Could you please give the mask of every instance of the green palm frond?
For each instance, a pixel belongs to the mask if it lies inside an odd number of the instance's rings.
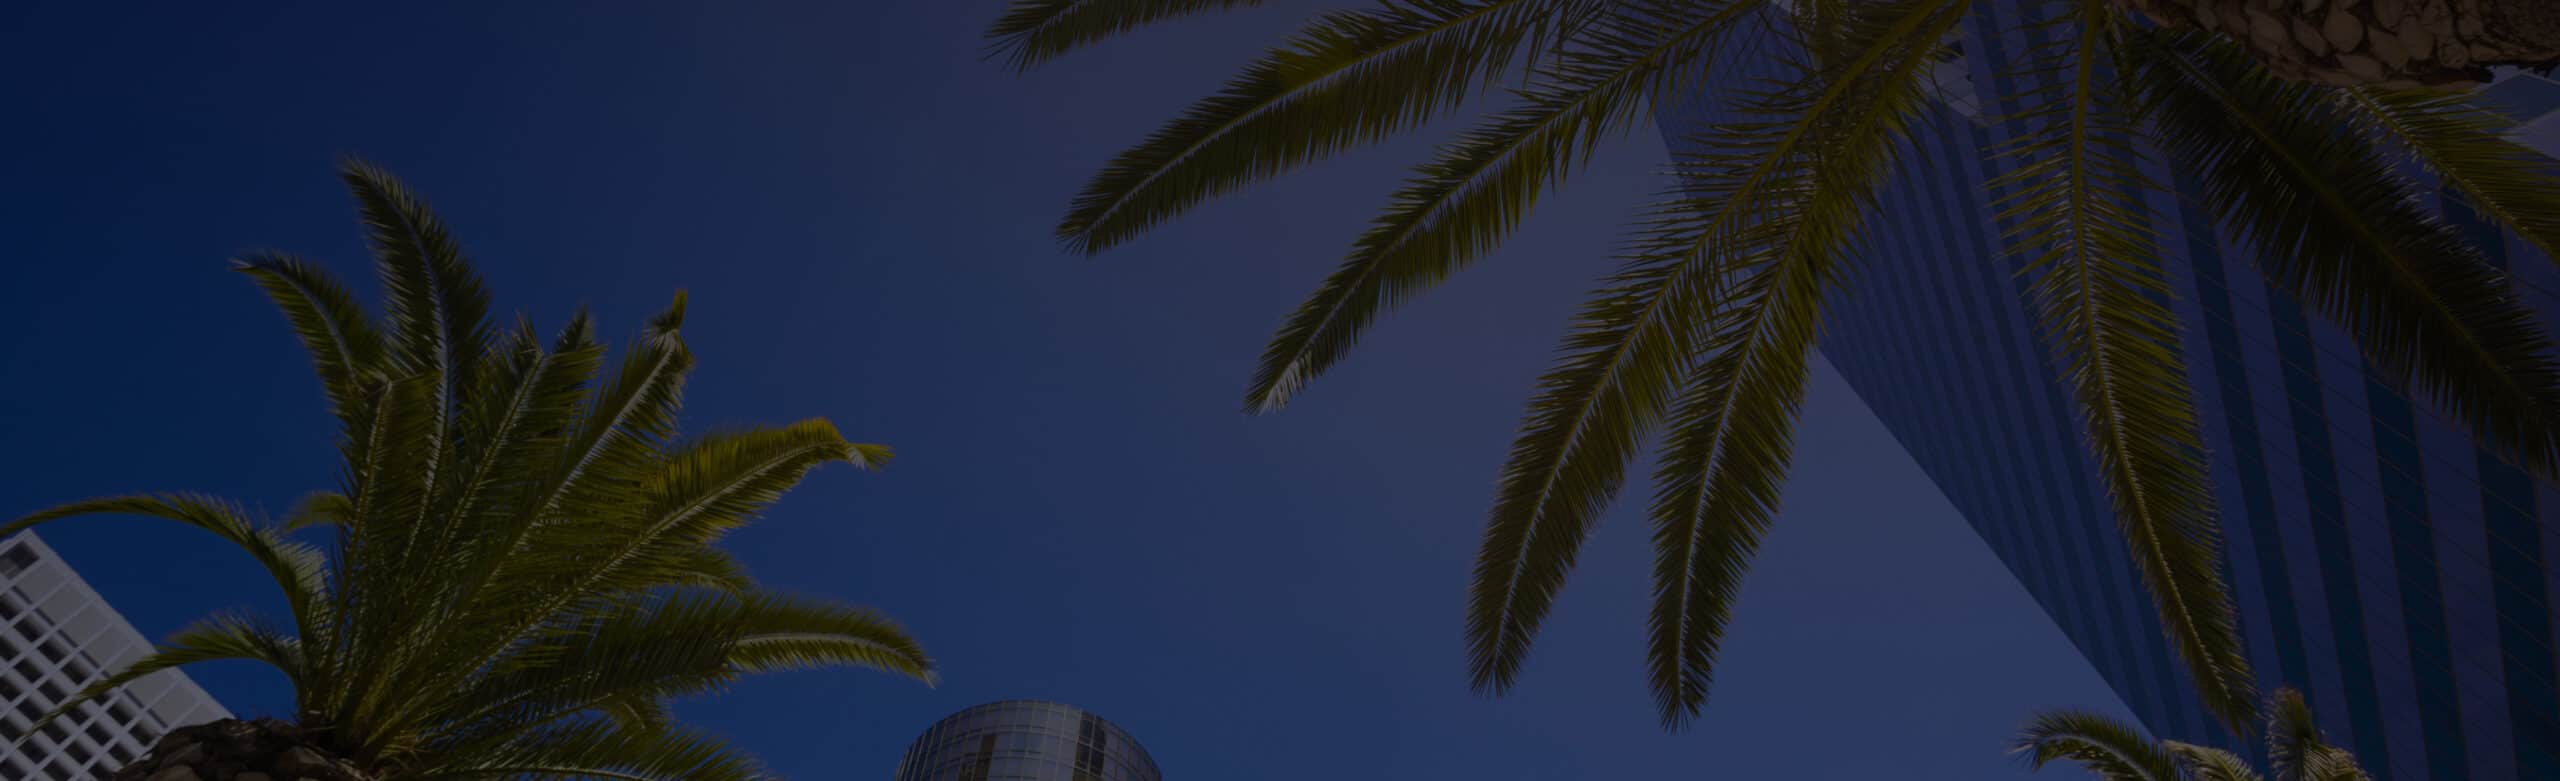
[[[2318,727],[2307,703],[2298,690],[2280,689],[2268,699],[2268,755],[2273,781],[2370,781],[2370,777],[2359,767],[2351,753],[2328,743]]]
[[[2162,741],[2161,746],[2170,753],[2193,781],[2262,781],[2260,774],[2241,757],[2229,751],[2177,741]]]
[[[460,714],[430,740],[463,757],[494,749],[553,725],[598,711],[618,717],[665,699],[716,691],[741,676],[800,669],[849,666],[889,671],[931,683],[932,663],[904,630],[873,612],[773,594],[740,595],[700,590],[661,590],[630,599],[512,648],[489,674],[441,710]]]
[[[296,693],[296,736],[381,778],[754,778],[760,770],[723,744],[669,726],[668,699],[714,692],[743,675],[819,667],[869,668],[931,682],[933,663],[898,625],[870,610],[763,593],[718,542],[827,462],[875,469],[891,456],[885,447],[850,443],[823,420],[685,439],[676,424],[691,356],[680,337],[684,297],[657,317],[609,375],[590,320],[582,311],[547,343],[527,320],[502,331],[487,325],[488,294],[436,216],[395,180],[359,162],[342,169],[363,213],[388,301],[378,321],[317,266],[280,255],[257,255],[236,264],[273,298],[312,357],[342,430],[340,485],[310,495],[281,524],[253,520],[230,502],[182,494],[119,497],[60,505],[0,526],[0,536],[77,515],[114,514],[162,517],[212,532],[251,553],[286,592],[292,632],[226,615],[180,632],[151,655],[80,693],[85,700],[160,670],[216,659],[258,659],[284,670]],[[335,540],[327,550],[288,538],[316,528]]]
[[[2245,759],[2225,750],[2176,741],[2151,742],[2130,725],[2095,713],[2067,711],[2038,714],[2022,732],[2013,750],[2026,755],[2036,767],[2061,758],[2075,761],[2105,779],[2156,781],[2261,781],[2261,776]],[[2272,781],[2372,781],[2349,752],[2326,743],[2300,693],[2283,688],[2270,697],[2264,709]]]
[[[2073,761],[2105,781],[2181,781],[2184,777],[2175,756],[2146,737],[2132,726],[2100,714],[2081,712],[2057,712],[2038,715],[2023,729],[2013,745],[2013,752],[2026,756],[2032,767],[2039,769],[2053,761]]]
[[[2016,167],[1994,181],[2000,217],[2014,223],[2006,238],[2021,249],[2041,332],[2066,375],[2123,537],[2170,637],[2210,711],[2237,730],[2255,722],[2256,693],[2221,568],[2221,539],[2198,421],[2183,359],[2180,322],[2168,303],[2174,296],[2143,194],[2158,190],[2141,171],[2144,161],[2133,146],[2133,117],[2116,75],[2109,72],[2123,29],[2114,5],[2104,0],[2074,0],[2071,13],[2050,20],[2047,51],[2032,53],[2027,67],[2056,77],[2062,88],[2031,95],[2020,119],[2032,129],[2001,151]]]
[[[2351,114],[2367,130],[2399,145],[2460,193],[2485,217],[2515,233],[2549,257],[2560,258],[2560,189],[2551,185],[2560,178],[2560,162],[2506,138],[2502,133],[2514,123],[2482,106],[2475,95],[2428,90],[2392,90],[2357,88],[2338,92]]]
[[[1289,42],[1249,66],[1220,92],[1200,101],[1104,166],[1076,197],[1057,234],[1078,252],[1096,253],[1175,216],[1209,198],[1412,127],[1456,107],[1502,71],[1531,38],[1539,11],[1558,0],[1411,0],[1365,10],[1325,13]]]
[[[1334,273],[1297,309],[1267,347],[1247,392],[1247,409],[1267,412],[1280,408],[1308,382],[1340,360],[1377,316],[1458,272],[1506,239],[1542,195],[1587,161],[1598,144],[1624,132],[1642,116],[1653,97],[1697,81],[1722,42],[1765,6],[1762,0],[1713,0],[1699,3],[1615,5],[1580,23],[1576,47],[1553,53],[1551,66],[1538,70],[1532,84],[1516,93],[1520,105],[1494,115],[1416,170]]]
[[[2380,371],[2415,388],[2486,443],[2541,476],[2560,476],[2560,368],[2551,361],[2553,342],[2504,274],[2484,260],[2457,230],[2421,207],[2415,185],[2394,171],[2327,90],[2275,79],[2218,38],[2144,31],[2133,32],[2126,67],[2169,154],[2201,180],[2204,199],[2231,233],[2247,245],[2268,280],[2345,328]]]
[[[121,687],[160,672],[194,664],[213,661],[242,660],[262,663],[282,673],[298,694],[309,680],[310,671],[299,642],[247,617],[224,615],[202,620],[179,630],[144,656],[109,675],[96,680],[59,703],[28,727],[32,730],[43,728],[82,703],[94,701]]]
[[[1012,0],[1000,18],[990,27],[991,51],[1017,69],[1028,69],[1086,45],[1160,21],[1208,11],[1259,6],[1263,0]]]
[[[345,494],[334,491],[318,491],[304,496],[278,525],[277,531],[284,534],[291,534],[305,529],[338,526],[352,517],[353,507],[352,501]]]
[[[1472,678],[1478,689],[1502,691],[1512,683],[1540,623],[1598,513],[1614,495],[1640,440],[1655,428],[1706,349],[1731,277],[1753,260],[1784,269],[1840,248],[1853,221],[1834,210],[1860,204],[1878,171],[1858,170],[1898,137],[1915,40],[1931,41],[1961,17],[1959,2],[1914,2],[1882,6],[1889,19],[1861,49],[1808,69],[1805,83],[1769,100],[1767,120],[1701,137],[1730,147],[1695,166],[1684,198],[1651,220],[1637,256],[1579,317],[1557,368],[1546,375],[1506,467],[1471,586],[1467,630]],[[1685,607],[1679,621],[1657,623],[1654,685],[1667,722],[1676,722],[1703,697],[1703,681],[1689,682],[1712,654],[1713,622],[1690,623]],[[1764,299],[1780,311],[1813,303],[1791,295],[1812,276],[1775,275],[1788,293]],[[1660,561],[1681,560],[1682,576],[1657,580],[1658,593],[1709,562],[1657,551]],[[1759,400],[1782,408],[1790,394],[1780,372],[1779,381],[1753,389]],[[1862,80],[1822,80],[1820,74],[1873,69],[1882,75]],[[1767,365],[1784,366],[1789,338],[1769,345],[1777,354]],[[1680,646],[1678,667],[1665,664],[1665,648]],[[1713,426],[1698,414],[1686,434]],[[1827,169],[1820,162],[1836,151],[1841,164]],[[1673,588],[1686,601],[1691,586]]]
[[[593,718],[540,730],[502,746],[451,764],[413,774],[419,779],[609,779],[613,781],[760,781],[769,777],[758,762],[714,736],[677,727],[630,729],[609,718]]]
[[[363,378],[358,373],[379,363],[385,346],[382,335],[374,329],[371,318],[351,292],[318,266],[282,253],[256,253],[233,262],[235,269],[251,277],[285,314],[310,354],[333,410],[343,415],[363,392]]]
[[[931,660],[919,645],[899,625],[874,611],[772,594],[760,594],[741,601],[738,614],[729,621],[739,632],[726,661],[741,673],[752,674],[822,667],[853,666],[892,672],[930,684],[937,681]]]
[[[251,520],[238,506],[223,500],[195,494],[171,493],[100,498],[70,503],[29,514],[0,527],[0,538],[56,521],[88,515],[136,515],[173,521],[212,533],[248,553],[269,576],[285,600],[302,642],[317,645],[328,642],[332,596],[325,557],[319,549],[288,539],[279,529]]]
[[[665,729],[673,725],[673,714],[664,701],[641,696],[611,699],[598,709],[622,729],[632,731],[652,731]]]
[[[1854,253],[1859,225],[1926,96],[1922,77],[1933,60],[1934,42],[1963,17],[1963,0],[1859,4],[1838,21],[1848,34],[1827,41],[1800,35],[1799,81],[1761,99],[1753,111],[1766,118],[1718,129],[1702,154],[1682,159],[1680,167],[1701,193],[1734,193],[1744,186],[1726,178],[1775,163],[1770,188],[1738,198],[1677,204],[1646,229],[1652,251],[1638,256],[1628,277],[1660,279],[1665,274],[1697,274],[1712,290],[1694,354],[1704,356],[1675,402],[1651,511],[1656,553],[1648,664],[1660,717],[1674,728],[1697,714],[1708,698],[1715,656],[1753,552],[1777,510],[1824,301],[1841,277],[1840,260]]]

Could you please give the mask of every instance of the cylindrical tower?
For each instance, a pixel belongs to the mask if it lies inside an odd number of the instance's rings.
[[[1063,704],[1031,700],[1008,700],[967,708],[937,722],[911,744],[895,776],[895,781],[1163,781],[1154,760],[1127,732],[1092,713]]]

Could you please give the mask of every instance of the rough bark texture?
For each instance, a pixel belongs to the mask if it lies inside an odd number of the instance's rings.
[[[275,719],[261,719],[250,722],[230,719],[173,730],[159,740],[148,756],[110,776],[113,781],[374,781],[345,760],[329,756],[309,739],[313,732]]]
[[[2465,87],[2489,81],[2491,66],[2547,67],[2560,60],[2560,0],[2116,0],[2168,27],[2192,26],[2219,33],[2241,43],[2275,73],[2288,78],[2338,85]]]

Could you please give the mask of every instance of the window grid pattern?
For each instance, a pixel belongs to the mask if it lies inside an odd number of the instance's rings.
[[[2245,249],[2224,237],[2190,192],[2153,197],[2172,305],[2187,328],[2182,342],[2225,534],[2227,572],[2260,688],[2303,688],[2324,729],[2386,779],[2560,778],[2560,611],[2560,486],[2543,486],[2474,447],[2441,411],[2366,366],[2349,337],[2260,278]],[[2004,97],[2053,86],[2016,72],[2013,53],[2043,45],[2039,5],[2013,0],[1977,2],[1952,70],[1966,68],[1988,92],[1922,114],[1898,175],[1884,187],[1851,275],[1829,303],[1821,346],[1829,360],[2146,727],[2158,734],[2259,753],[2258,742],[2220,733],[2158,625],[2156,606],[2131,568],[2075,414],[2024,294],[2032,280],[2009,273],[2017,254],[1987,183],[2024,162],[1982,153],[2031,129]],[[2446,197],[2442,215],[2486,245],[2548,322],[2560,316],[2560,272],[2531,248]],[[1711,117],[1704,97],[1664,103],[1657,118],[1675,152]],[[1773,74],[1764,62],[1719,62],[1718,80],[1744,82]],[[2521,76],[2493,97],[2560,89]],[[2156,160],[2146,167],[2155,181],[2193,188]]]
[[[103,777],[146,754],[152,743],[170,729],[228,717],[228,713],[179,671],[164,671],[114,690],[101,700],[81,705],[39,730],[31,725],[73,693],[147,653],[150,645],[60,559],[31,533],[0,540],[0,779],[32,781],[80,781]]]
[[[1013,699],[965,709],[934,724],[910,746],[895,776],[896,781],[1161,781],[1162,776],[1153,760],[1127,732],[1087,711],[1059,703]]]

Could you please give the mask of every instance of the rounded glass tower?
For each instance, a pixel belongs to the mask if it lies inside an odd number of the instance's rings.
[[[961,710],[929,727],[907,750],[894,781],[1162,781],[1155,762],[1127,732],[1091,713],[1072,706],[1035,700],[1008,700]]]

